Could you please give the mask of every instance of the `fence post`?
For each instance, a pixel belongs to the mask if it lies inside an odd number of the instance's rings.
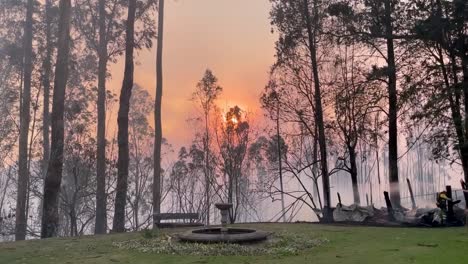
[[[413,210],[416,209],[417,206],[416,205],[415,199],[413,191],[410,180],[408,179],[410,178],[407,178],[407,182],[409,190],[410,196],[411,196],[412,208]]]

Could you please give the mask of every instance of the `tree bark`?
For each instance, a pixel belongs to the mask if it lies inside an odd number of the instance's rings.
[[[357,170],[356,153],[355,149],[351,146],[352,147],[348,147],[348,149],[350,157],[350,172],[352,183],[353,194],[354,202],[357,205],[361,204],[360,203],[360,198],[358,184]]]
[[[333,222],[331,207],[330,186],[327,159],[327,152],[323,113],[322,100],[320,82],[318,70],[317,50],[316,43],[316,28],[318,25],[318,5],[316,0],[312,3],[314,4],[313,10],[314,14],[312,19],[309,12],[309,0],[303,0],[303,11],[307,29],[309,49],[311,60],[312,71],[314,86],[315,116],[318,129],[318,137],[320,153],[320,159],[322,178],[323,194],[324,198],[323,217],[324,222]]]
[[[278,162],[279,176],[280,184],[281,198],[282,214],[282,218],[283,222],[286,222],[286,216],[284,195],[282,165],[282,154],[281,147],[280,126],[280,121],[279,123],[280,115],[280,108],[279,101],[278,99],[276,125],[277,138],[277,142]]]
[[[393,34],[393,27],[391,15],[392,13],[391,0],[385,0],[385,26],[386,34],[387,56],[388,70],[387,68],[388,76],[389,114],[389,172],[390,194],[390,198],[393,206],[397,208],[400,207],[400,192],[399,187],[398,164],[398,111],[397,98],[396,69]]]
[[[68,76],[68,66],[70,39],[71,0],[60,0],[59,9],[59,22],[58,41],[57,60],[55,72],[55,76],[51,122],[52,124],[51,137],[52,141],[49,163],[44,185],[44,191],[41,236],[43,238],[52,237],[57,235],[58,221],[58,197],[62,178],[64,137],[64,109],[65,93]]]
[[[468,108],[467,110],[468,104],[468,57],[466,47],[464,50],[464,54],[462,54],[462,67],[463,77],[462,86],[464,97],[464,113],[465,117],[464,130],[464,134],[465,138],[464,139],[464,143],[461,150],[461,154],[462,162],[464,173],[465,182],[468,182]]]
[[[99,59],[98,72],[98,93],[97,106],[98,110],[97,133],[97,162],[96,167],[97,171],[96,175],[97,179],[96,200],[96,207],[95,230],[95,234],[105,234],[107,230],[107,223],[106,212],[107,208],[106,197],[106,155],[105,151],[106,145],[106,124],[105,126],[106,118],[106,84],[107,64],[108,58],[106,32],[106,19],[105,0],[99,0],[99,46],[98,55]]]
[[[124,77],[120,97],[120,101],[118,115],[118,161],[117,165],[118,169],[118,173],[115,203],[115,209],[113,221],[113,232],[125,232],[125,212],[128,184],[129,156],[129,144],[128,142],[129,134],[128,130],[129,118],[130,99],[133,86],[134,64],[133,56],[134,52],[134,33],[136,6],[136,0],[129,0],[127,24],[126,25],[126,39],[125,66]]]
[[[42,170],[43,178],[45,178],[47,172],[47,168],[50,154],[50,142],[49,138],[50,116],[49,102],[50,98],[50,78],[51,74],[52,60],[53,44],[51,38],[51,26],[52,20],[51,9],[52,5],[51,0],[46,0],[45,6],[46,26],[46,53],[45,58],[43,62],[43,67],[44,73],[42,81],[43,85],[43,128],[42,132],[43,142],[43,161]]]
[[[158,17],[158,35],[157,44],[156,67],[156,74],[157,82],[156,87],[155,110],[155,133],[154,156],[154,167],[153,190],[153,215],[161,212],[160,208],[161,204],[161,158],[162,136],[161,107],[162,103],[163,81],[163,67],[162,63],[163,55],[163,44],[164,22],[164,0],[159,0]],[[153,217],[153,227],[155,228],[158,221]]]
[[[24,30],[24,59],[23,70],[24,86],[23,86],[20,121],[20,127],[18,165],[18,185],[16,207],[16,214],[15,237],[16,240],[24,240],[26,236],[27,222],[26,214],[27,192],[29,179],[28,162],[28,141],[30,117],[31,86],[32,66],[32,53],[33,15],[34,1],[28,0],[27,3],[26,14],[26,18]]]
[[[205,140],[204,144],[205,164],[204,172],[205,176],[205,187],[206,219],[206,225],[208,226],[210,223],[210,175],[211,171],[209,167],[209,160],[210,156],[209,143],[210,142],[209,133],[208,121],[209,115],[209,109],[204,109],[205,113]]]

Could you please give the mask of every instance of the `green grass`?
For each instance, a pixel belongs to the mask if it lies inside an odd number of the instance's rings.
[[[293,232],[317,238],[328,239],[327,243],[293,256],[272,255],[266,256],[209,256],[205,257],[191,256],[164,255],[119,249],[112,245],[113,242],[142,238],[140,233],[105,235],[66,239],[66,238],[18,242],[14,243],[0,243],[0,263],[32,263],[36,264],[55,263],[85,264],[92,263],[129,263],[180,264],[191,263],[195,264],[212,263],[229,264],[233,263],[246,264],[259,264],[288,263],[297,264],[322,263],[326,264],[343,263],[367,264],[365,263],[390,264],[412,263],[433,264],[441,263],[448,264],[468,263],[468,228],[454,228],[434,229],[410,228],[346,227],[308,224],[265,224],[251,226],[274,232]]]

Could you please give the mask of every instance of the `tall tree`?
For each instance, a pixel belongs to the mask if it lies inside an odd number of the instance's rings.
[[[281,111],[281,101],[280,94],[276,91],[277,87],[273,81],[270,81],[269,86],[268,84],[267,89],[274,89],[268,95],[263,93],[261,101],[266,109],[267,104],[274,109],[271,109],[273,113],[270,114],[270,119],[275,120],[276,130],[276,143],[277,161],[277,165],[280,184],[280,191],[282,211],[282,218],[283,222],[286,222],[286,216],[284,195],[283,176],[283,155],[281,131],[280,127]]]
[[[466,28],[468,5],[467,1],[451,0],[437,0],[429,1],[415,0],[410,2],[410,11],[413,16],[409,23],[419,48],[424,58],[418,65],[423,73],[427,76],[425,80],[415,87],[412,98],[414,102],[412,121],[417,122],[425,122],[432,128],[425,136],[425,140],[431,144],[433,157],[437,159],[446,159],[451,156],[455,159],[459,159],[463,169],[465,181],[468,181],[468,157],[467,130],[466,91],[468,91],[468,84],[463,78],[467,80],[468,71],[464,70],[468,64],[468,50]]]
[[[398,104],[396,63],[395,56],[394,33],[394,25],[392,16],[394,8],[394,4],[392,0],[384,0],[384,20],[385,36],[387,51],[387,57],[388,93],[388,97],[389,103],[388,107],[389,129],[389,171],[390,193],[390,198],[394,207],[400,207],[401,200],[400,197],[399,183],[398,166]]]
[[[247,119],[244,111],[237,106],[234,106],[226,113],[216,132],[221,162],[222,170],[225,176],[225,189],[227,193],[226,197],[228,202],[233,204],[233,207],[230,211],[230,222],[233,223],[238,219],[241,209],[247,207],[248,189],[248,179],[245,175],[245,168],[249,145],[249,137],[251,132],[251,128]]]
[[[334,35],[338,35],[346,38],[350,36],[358,41],[367,45],[385,61],[385,65],[381,67],[375,65],[369,77],[382,81],[387,86],[388,108],[386,112],[388,119],[388,145],[389,153],[388,162],[390,190],[390,198],[394,207],[400,207],[400,197],[398,167],[398,116],[399,108],[397,84],[397,74],[396,51],[395,44],[396,40],[405,38],[397,33],[404,32],[402,22],[403,16],[397,17],[397,13],[402,13],[402,1],[388,0],[377,0],[375,1],[357,0],[346,1],[338,2],[330,6],[329,11],[332,16],[337,15],[341,17],[346,23],[345,32],[333,32]]]
[[[154,149],[154,146],[149,145],[147,142],[151,142],[154,138],[154,130],[148,122],[148,118],[154,110],[154,100],[147,90],[135,84],[132,91],[131,104],[129,115],[129,139],[130,153],[129,180],[129,193],[128,202],[131,206],[127,212],[131,211],[133,213],[127,213],[129,221],[133,230],[138,230],[152,225],[152,211],[150,210],[152,202],[152,194],[151,179],[154,173],[154,163],[152,158]]]
[[[97,0],[90,1],[86,0],[77,0],[77,8],[75,9],[76,17],[75,23],[85,38],[87,46],[90,47],[92,52],[96,54],[98,58],[97,82],[97,115],[97,138],[96,173],[97,177],[96,204],[95,233],[101,234],[107,232],[107,205],[106,182],[106,109],[107,94],[106,85],[107,78],[110,74],[107,67],[109,62],[115,62],[117,56],[119,56],[124,52],[125,46],[123,34],[125,28],[123,21],[125,20],[123,12],[125,3],[119,0],[113,0],[109,1]]]
[[[319,73],[319,67],[317,57],[317,36],[321,29],[321,24],[319,14],[319,8],[320,8],[318,0],[313,0],[312,5],[312,15],[310,12],[310,4],[308,0],[303,0],[303,5],[301,9],[303,18],[305,21],[308,45],[310,54],[314,88],[315,112],[315,117],[318,133],[318,139],[320,155],[320,159],[322,178],[324,204],[323,213],[323,219],[325,222],[332,221],[330,189],[329,175],[327,157],[327,151],[324,120],[323,116],[322,95]]]
[[[380,86],[371,81],[366,80],[366,76],[367,72],[365,70],[366,60],[358,59],[366,56],[361,56],[357,45],[352,43],[343,46],[337,45],[336,57],[333,62],[335,68],[333,72],[334,77],[332,83],[335,107],[335,126],[337,129],[337,135],[341,140],[344,145],[344,155],[338,159],[342,161],[342,169],[350,174],[352,184],[354,203],[360,205],[360,199],[358,181],[358,145],[364,142],[371,133],[369,127],[372,127],[371,113],[376,107],[380,97]]]
[[[47,173],[44,184],[44,192],[41,237],[44,238],[56,236],[58,224],[58,196],[60,189],[63,168],[64,130],[64,109],[65,93],[68,77],[68,65],[70,46],[70,31],[71,9],[71,0],[60,0],[59,7],[59,28],[58,33],[57,56],[54,85],[52,112],[51,121],[52,125],[51,136],[52,142],[49,163]]]
[[[126,24],[126,40],[124,77],[120,96],[118,116],[118,159],[117,163],[118,173],[113,224],[113,232],[125,232],[125,209],[127,196],[129,163],[129,145],[128,141],[129,135],[128,131],[130,100],[133,86],[134,70],[134,61],[133,57],[134,51],[134,35],[136,6],[136,0],[129,0],[128,11],[128,16]]]
[[[154,151],[154,166],[153,189],[153,207],[154,215],[160,213],[161,201],[161,158],[162,136],[162,125],[161,118],[162,103],[163,81],[163,46],[164,24],[164,0],[159,0],[158,17],[158,36],[157,43],[156,66],[156,89],[155,108],[154,112],[155,116],[155,128]],[[157,221],[154,217],[153,222],[154,227],[156,227]]]
[[[202,109],[204,126],[203,144],[204,160],[204,168],[203,168],[205,179],[205,195],[206,225],[209,225],[210,221],[210,186],[212,179],[212,166],[210,166],[211,152],[210,147],[211,143],[210,134],[210,125],[209,127],[210,114],[214,107],[216,99],[222,91],[222,87],[218,85],[218,80],[211,70],[207,69],[202,79],[197,84],[196,90],[193,95],[193,99],[197,101]]]
[[[285,206],[284,193],[283,178],[282,157],[282,152],[281,137],[280,130],[281,132],[280,125],[280,101],[278,97],[277,102],[277,107],[276,124],[276,139],[277,143],[278,161],[278,166],[280,185],[281,196],[282,216],[283,222],[286,222],[286,215]]]
[[[30,117],[31,88],[32,70],[32,60],[33,18],[34,0],[28,0],[26,10],[26,19],[24,29],[24,52],[23,75],[23,88],[21,102],[20,127],[18,165],[18,183],[16,211],[16,217],[15,240],[24,240],[26,236],[27,223],[26,212],[27,196],[29,179],[28,152],[28,141]]]
[[[104,234],[107,230],[107,222],[106,213],[107,209],[106,202],[106,154],[105,150],[106,146],[106,124],[105,126],[106,118],[106,84],[107,66],[108,54],[107,47],[108,43],[107,39],[106,22],[106,11],[105,0],[99,0],[99,39],[98,56],[99,60],[98,71],[98,95],[97,106],[98,110],[97,137],[97,146],[96,175],[97,179],[96,202],[95,234]]]
[[[276,44],[277,54],[277,62],[272,68],[272,81],[281,93],[283,120],[295,120],[301,131],[306,131],[313,138],[318,138],[318,151],[320,155],[320,175],[315,175],[322,178],[323,198],[324,198],[321,221],[332,221],[329,174],[327,158],[328,158],[323,105],[324,96],[321,77],[320,68],[325,62],[319,59],[327,52],[327,38],[323,35],[324,31],[323,27],[327,3],[307,0],[296,1],[284,0],[272,0],[272,8],[271,15],[272,23],[279,32],[279,38]],[[308,156],[316,156],[309,152]]]
[[[45,27],[46,47],[45,56],[43,62],[43,70],[44,72],[42,77],[43,93],[43,136],[42,134],[43,142],[43,164],[42,171],[44,179],[47,172],[47,168],[50,154],[50,142],[49,138],[50,134],[50,109],[49,105],[50,95],[50,80],[52,72],[52,54],[53,50],[52,35],[52,0],[46,0],[45,5]]]

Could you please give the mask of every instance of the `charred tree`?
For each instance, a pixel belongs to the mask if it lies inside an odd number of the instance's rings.
[[[394,41],[392,16],[392,4],[390,0],[385,0],[385,36],[387,48],[387,57],[388,91],[389,108],[388,110],[389,126],[389,171],[390,193],[390,198],[393,206],[397,208],[401,206],[400,203],[399,177],[398,172],[398,106],[397,102],[398,98],[397,91],[397,80]]]
[[[356,151],[355,146],[348,146],[349,155],[350,163],[350,169],[349,171],[351,176],[353,193],[354,203],[358,205],[360,204],[360,198],[358,184],[358,180],[357,163],[356,159],[357,155]]]
[[[158,17],[158,36],[157,43],[156,66],[156,76],[157,80],[156,87],[155,110],[154,109],[155,117],[155,126],[154,163],[153,192],[153,225],[155,228],[158,221],[154,216],[160,213],[161,199],[161,158],[162,136],[162,125],[161,116],[162,104],[163,82],[163,44],[164,22],[164,0],[159,0]]]
[[[42,77],[43,93],[43,127],[42,134],[43,141],[42,145],[43,149],[43,159],[42,172],[44,179],[47,172],[47,168],[50,154],[50,142],[49,138],[50,134],[50,109],[49,105],[50,95],[50,81],[52,69],[52,54],[53,50],[52,35],[52,18],[51,9],[52,5],[51,0],[46,0],[45,7],[45,11],[46,23],[45,27],[46,39],[46,52],[45,57],[43,63],[43,67],[44,73]]]
[[[126,37],[125,60],[125,64],[124,77],[120,97],[118,116],[118,160],[117,164],[118,170],[117,186],[116,190],[115,207],[113,222],[113,232],[125,232],[125,211],[127,195],[128,183],[129,159],[129,134],[128,130],[129,122],[129,118],[130,100],[133,86],[134,64],[133,56],[134,52],[134,35],[136,6],[136,0],[129,0],[128,12],[128,16],[126,24]]]
[[[95,230],[95,234],[104,234],[107,230],[107,220],[106,213],[107,207],[105,186],[106,188],[106,131],[106,81],[108,54],[107,48],[106,25],[106,19],[105,0],[99,0],[98,6],[99,20],[99,39],[98,56],[99,60],[98,71],[98,92],[97,107],[98,111],[97,132],[97,149],[96,172],[97,183],[96,198],[96,207]]]
[[[57,53],[57,60],[56,64],[54,86],[51,121],[52,126],[51,135],[51,150],[48,168],[44,184],[44,192],[41,237],[43,238],[52,237],[57,235],[58,221],[58,198],[62,177],[63,164],[64,132],[64,109],[65,93],[68,77],[68,65],[70,45],[71,0],[60,0],[59,9],[59,23]]]
[[[34,0],[28,0],[26,10],[26,18],[24,30],[24,41],[23,74],[23,88],[21,102],[20,125],[18,164],[18,185],[16,207],[16,215],[15,238],[17,240],[24,240],[26,236],[27,223],[26,212],[27,196],[29,179],[28,160],[28,141],[30,117],[31,89],[32,65],[32,49],[33,27],[33,18]]]
[[[309,0],[303,0],[303,16],[306,23],[308,45],[311,59],[311,63],[314,87],[315,115],[315,119],[318,130],[318,139],[320,155],[320,160],[322,177],[323,193],[324,202],[323,213],[323,221],[328,222],[333,221],[331,209],[331,205],[330,188],[328,167],[327,160],[327,150],[325,134],[325,129],[323,115],[321,84],[320,83],[317,54],[316,35],[318,30],[319,22],[318,5],[317,0],[313,0],[313,15],[311,16],[309,9]]]

